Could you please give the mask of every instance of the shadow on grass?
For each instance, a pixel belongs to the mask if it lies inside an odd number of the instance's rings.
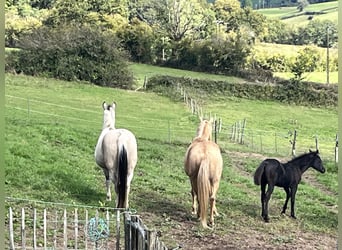
[[[52,190],[56,190],[56,192],[62,192],[66,193],[69,198],[78,202],[85,205],[95,206],[99,206],[99,201],[105,199],[106,196],[104,188],[103,192],[99,192],[95,186],[91,186],[86,182],[82,179],[81,175],[77,175],[68,173],[64,171],[57,171],[53,173],[50,171],[46,171],[40,174],[44,175],[40,177],[43,179],[49,179],[52,175],[55,181],[48,185],[54,185]],[[57,202],[54,198],[50,196],[51,202]]]
[[[177,202],[177,200],[172,200],[165,197],[161,194],[153,191],[149,193],[143,192],[139,193],[134,199],[134,203],[140,205],[137,207],[138,213],[143,212],[152,213],[157,216],[162,217],[169,216],[172,220],[182,222],[180,221],[189,220],[190,215],[190,208],[186,208],[181,201]]]

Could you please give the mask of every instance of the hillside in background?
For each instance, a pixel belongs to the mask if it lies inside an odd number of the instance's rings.
[[[338,1],[330,1],[332,2],[319,3],[311,4],[304,8],[304,10],[300,13],[296,6],[288,7],[280,7],[260,9],[256,10],[257,12],[262,14],[269,18],[282,20],[284,22],[290,25],[300,26],[304,26],[308,24],[312,20],[329,20],[337,23],[338,19]]]

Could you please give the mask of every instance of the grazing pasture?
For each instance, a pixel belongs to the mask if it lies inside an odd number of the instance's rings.
[[[316,20],[328,20],[333,21],[337,23],[338,17],[338,1],[332,1],[328,2],[314,4],[311,4],[306,7],[303,12],[299,12],[296,6],[290,7],[273,8],[261,9],[257,10],[258,12],[263,14],[269,18],[278,19],[283,19],[284,22],[293,25],[302,26],[307,25],[310,21],[308,18],[309,15],[306,15],[305,12],[324,12],[324,14],[315,15],[314,18]]]
[[[196,218],[190,215],[191,205],[190,185],[183,166],[186,149],[193,138],[198,124],[198,118],[190,114],[185,104],[154,93],[109,89],[78,82],[65,82],[48,79],[6,74],[5,145],[5,186],[6,196],[46,201],[98,206],[103,207],[115,207],[115,200],[106,201],[104,176],[100,168],[95,164],[94,151],[98,136],[102,128],[102,118],[101,105],[104,100],[115,100],[117,104],[117,127],[124,127],[132,131],[137,136],[138,150],[138,160],[131,186],[130,207],[136,209],[146,225],[157,230],[161,239],[170,248],[181,246],[185,249],[234,248],[242,249],[271,248],[284,249],[303,248],[311,245],[313,249],[331,249],[336,246],[337,234],[337,170],[335,164],[323,152],[321,156],[327,170],[326,174],[320,176],[311,169],[304,174],[302,183],[299,185],[296,198],[296,220],[279,214],[286,194],[281,190],[275,190],[270,201],[270,210],[271,222],[265,225],[260,216],[260,203],[259,188],[253,184],[253,173],[262,160],[268,156],[236,145],[227,141],[219,140],[224,164],[216,205],[220,215],[215,218],[215,226],[213,230],[206,230],[201,228]],[[224,124],[247,117],[250,128],[282,131],[290,129],[295,125],[290,121],[296,118],[297,124],[308,136],[319,132],[324,136],[334,136],[337,129],[337,110],[293,106],[244,100],[224,96],[205,100],[205,107],[222,115]],[[289,154],[278,157],[289,159]]]

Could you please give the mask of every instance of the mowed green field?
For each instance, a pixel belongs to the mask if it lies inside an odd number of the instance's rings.
[[[308,24],[311,21],[308,19],[309,15],[305,15],[305,12],[324,12],[324,14],[314,15],[314,20],[318,20],[322,21],[325,20],[329,20],[337,23],[338,19],[338,1],[333,1],[329,2],[312,4],[308,5],[301,14],[298,10],[296,6],[292,7],[270,8],[257,10],[258,12],[263,14],[269,18],[278,19],[282,19],[286,23],[290,25],[299,26],[303,26]]]
[[[94,162],[94,148],[102,126],[102,102],[115,100],[118,106],[116,120],[117,127],[124,127],[134,131],[138,140],[138,150],[139,158],[132,185],[130,200],[131,208],[136,209],[148,226],[161,232],[161,238],[171,249],[183,242],[185,250],[196,241],[203,245],[208,239],[217,239],[236,246],[247,244],[241,237],[247,231],[257,234],[261,243],[276,248],[284,245],[294,247],[304,240],[309,244],[320,244],[323,236],[334,244],[337,237],[337,169],[331,158],[321,155],[328,171],[323,175],[309,169],[310,180],[306,180],[300,185],[297,195],[296,211],[298,219],[292,220],[286,216],[279,216],[285,195],[281,189],[275,189],[270,205],[271,224],[266,224],[260,220],[260,207],[259,188],[253,184],[252,174],[265,155],[257,154],[220,138],[219,142],[223,150],[224,170],[219,192],[217,205],[220,215],[216,220],[215,230],[202,230],[197,221],[190,215],[191,206],[190,185],[183,169],[183,163],[185,151],[197,128],[197,117],[193,116],[184,104],[156,94],[139,91],[128,91],[104,88],[82,83],[60,81],[49,79],[7,74],[6,77],[5,188],[7,196],[26,199],[97,206],[102,205],[114,207],[114,201],[105,203],[105,192],[104,175]],[[221,97],[211,100],[206,100],[205,108],[221,115],[226,126],[236,120],[246,118],[251,129],[286,131],[298,125],[308,135],[319,133],[326,137],[333,138],[337,128],[337,109],[312,108],[245,100],[228,97]],[[178,237],[174,237],[175,230],[182,234]],[[292,120],[297,120],[296,125],[292,124]]]

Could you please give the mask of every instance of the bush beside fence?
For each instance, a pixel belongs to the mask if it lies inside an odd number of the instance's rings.
[[[275,84],[265,83],[232,83],[221,81],[214,81],[197,79],[182,77],[160,76],[155,76],[148,79],[145,85],[147,90],[164,93],[171,96],[180,84],[185,89],[186,89],[194,95],[197,91],[198,94],[205,93],[209,95],[213,95],[217,94],[242,98],[262,100],[275,101],[292,104],[311,106],[337,106],[338,96],[338,85],[328,85],[313,83],[309,83],[297,81],[286,81],[284,80]]]

